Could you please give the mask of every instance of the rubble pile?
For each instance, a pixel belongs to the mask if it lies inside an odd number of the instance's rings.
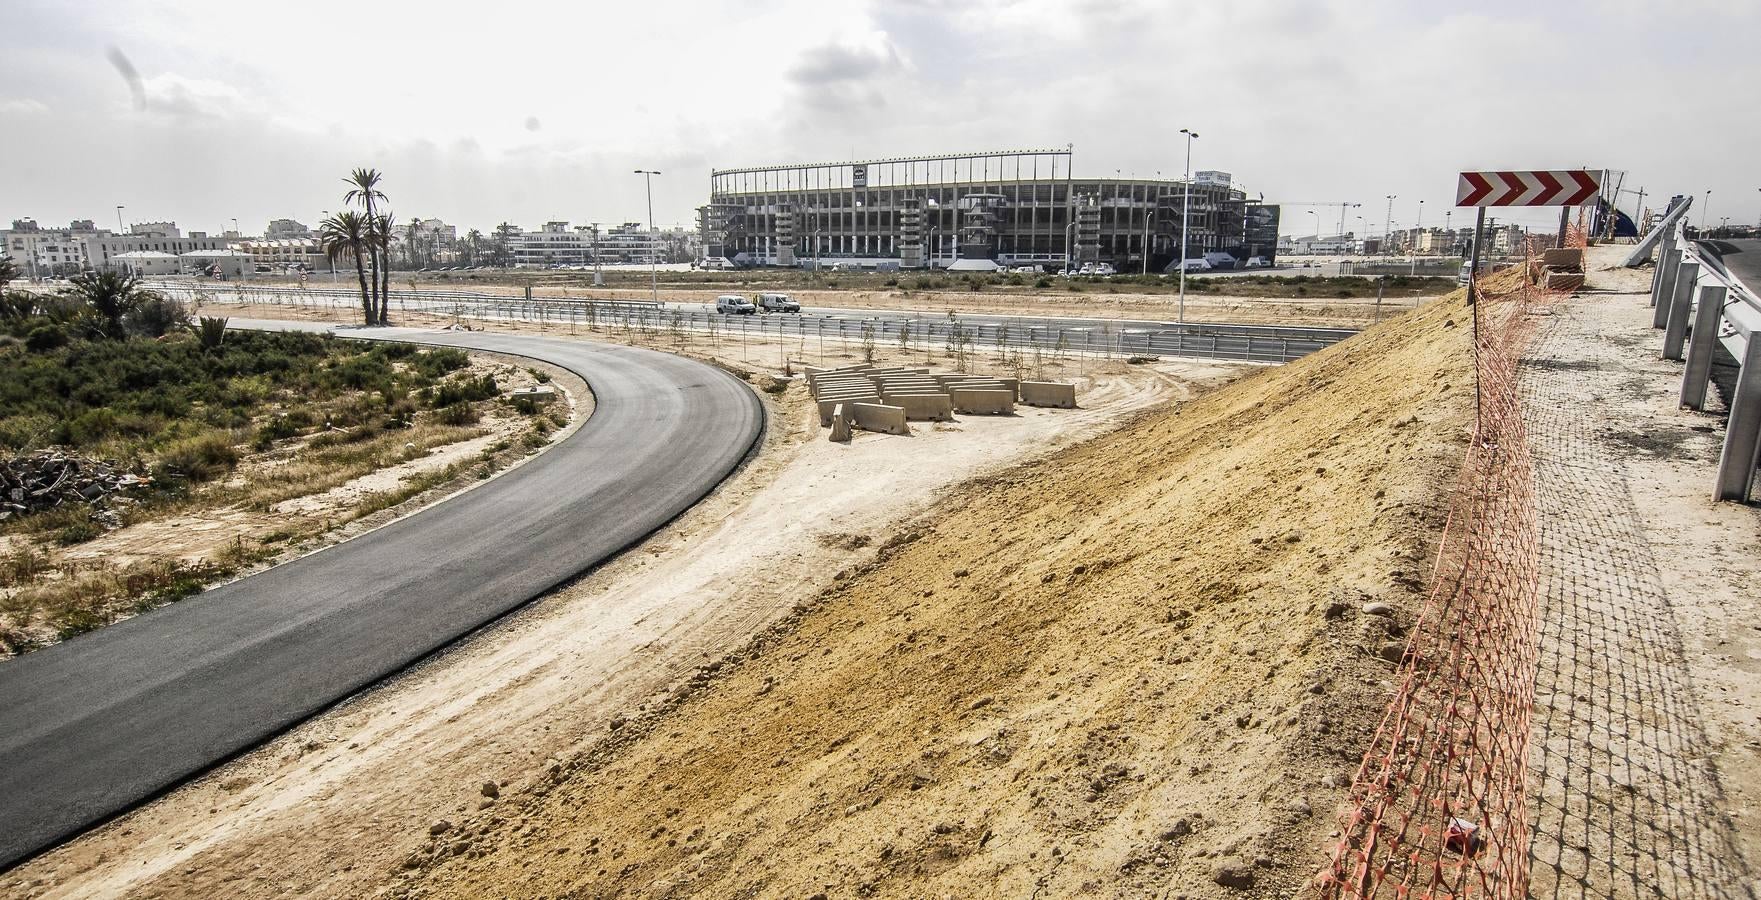
[[[50,449],[8,459],[0,458],[0,521],[56,507],[66,503],[89,503],[102,508],[114,494],[149,484],[151,479],[121,469],[111,463],[58,450]]]

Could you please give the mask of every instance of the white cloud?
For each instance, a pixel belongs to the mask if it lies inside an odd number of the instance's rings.
[[[1761,117],[1736,115],[1724,93],[1698,87],[1752,83],[1761,65],[1748,46],[1761,6],[1693,0],[1693,22],[1647,4],[1494,0],[1464,9],[1390,0],[1255,0],[1175,6],[1153,0],[877,0],[865,5],[799,0],[696,0],[661,14],[645,7],[537,3],[497,16],[466,0],[434,0],[415,15],[404,5],[312,0],[292,19],[272,7],[236,6],[222,17],[195,0],[165,0],[95,13],[78,4],[40,4],[0,41],[0,82],[16,100],[0,100],[0,115],[31,121],[8,132],[8,165],[0,168],[0,220],[28,212],[42,221],[89,217],[120,202],[145,218],[178,218],[198,228],[334,209],[345,169],[366,164],[384,169],[400,214],[438,215],[464,225],[644,217],[643,185],[630,169],[654,168],[656,218],[687,223],[704,198],[709,167],[1075,143],[1078,172],[1177,173],[1183,163],[1180,127],[1199,130],[1194,168],[1224,168],[1269,199],[1354,200],[1380,209],[1383,194],[1400,194],[1393,218],[1409,222],[1424,197],[1429,218],[1450,200],[1459,168],[1590,164],[1625,169],[1654,196],[1713,189],[1721,210],[1752,218],[1761,208],[1738,149],[1761,141]],[[114,45],[138,75],[140,104],[104,53]],[[1699,121],[1721,121],[1716,139],[1687,139]],[[1621,47],[1616,56],[1571,54],[1572,47]],[[372,34],[371,52],[358,53],[352,34]],[[79,171],[81,178],[33,178],[32,174]]]

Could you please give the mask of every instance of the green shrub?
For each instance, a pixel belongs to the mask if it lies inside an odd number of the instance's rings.
[[[198,436],[177,441],[166,448],[158,457],[154,470],[162,477],[182,477],[195,482],[207,481],[229,473],[238,463],[238,454],[227,434],[220,432],[209,432]]]
[[[435,410],[435,420],[441,424],[452,426],[459,426],[475,424],[480,420],[480,416],[474,407],[463,401],[457,401]]]
[[[443,348],[418,352],[409,360],[416,371],[430,379],[437,379],[452,372],[465,368],[469,365],[469,357],[462,351],[450,348]]]
[[[56,542],[63,546],[69,546],[86,542],[95,539],[103,533],[103,529],[99,525],[88,518],[68,525],[58,531],[55,537]]]
[[[33,328],[26,337],[26,348],[34,352],[41,352],[55,349],[65,346],[68,342],[68,336],[65,329],[60,324],[48,323]]]

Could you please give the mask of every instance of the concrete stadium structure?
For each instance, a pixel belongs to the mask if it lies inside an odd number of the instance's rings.
[[[850,265],[878,269],[946,267],[958,260],[985,259],[1006,266],[1028,265],[1051,269],[1104,261],[1127,273],[1144,269],[1158,273],[1180,256],[1185,183],[1180,179],[1074,178],[1070,150],[1023,150],[712,170],[709,203],[698,210],[707,257],[725,257],[738,264],[789,267]],[[1222,172],[1197,172],[1192,179],[1187,258],[1223,251],[1241,260],[1276,253],[1277,207],[1251,201]]]

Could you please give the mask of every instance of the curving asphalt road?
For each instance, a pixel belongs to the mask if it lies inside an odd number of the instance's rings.
[[[594,390],[597,408],[581,428],[544,454],[474,490],[367,534],[130,620],[0,664],[0,870],[140,803],[296,724],[527,602],[641,539],[687,509],[735,469],[763,432],[763,410],[752,391],[724,371],[680,357],[624,346],[480,333],[452,333],[393,328],[357,335],[518,354],[557,364],[583,376]],[[298,324],[234,321],[234,327],[290,327]]]

